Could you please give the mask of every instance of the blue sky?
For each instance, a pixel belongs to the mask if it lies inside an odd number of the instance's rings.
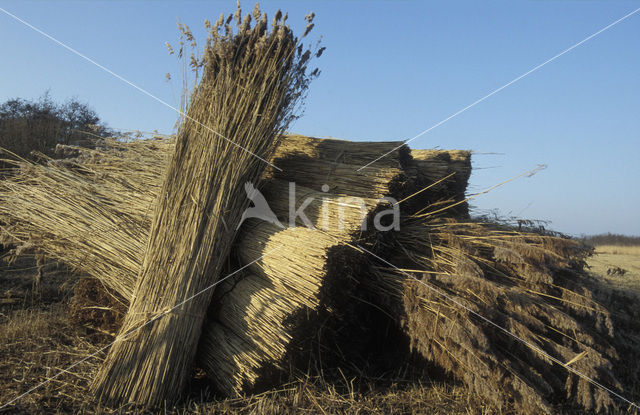
[[[639,7],[640,1],[453,1],[431,2],[387,1],[334,1],[316,2],[293,1],[261,2],[270,15],[279,8],[289,12],[291,26],[301,29],[305,13],[316,12],[314,37],[321,36],[326,52],[318,62],[323,74],[311,86],[304,115],[291,129],[309,135],[360,140],[404,140],[412,137]],[[480,213],[498,209],[500,214],[551,221],[554,229],[573,234],[612,232],[639,235],[640,169],[640,12],[615,26],[412,142],[414,148],[457,148],[477,151],[469,192],[477,192],[544,163],[549,167],[532,177],[512,182],[472,201]],[[174,56],[168,55],[164,42],[176,43],[178,17],[204,39],[203,21],[235,10],[234,1],[66,1],[0,1],[0,6],[173,105],[179,105],[182,72]],[[172,133],[177,115],[171,110],[0,12],[0,102],[13,97],[37,98],[47,89],[56,101],[74,97],[89,103],[111,127]],[[252,9],[253,3],[243,2],[244,11]],[[173,75],[171,83],[164,80],[167,72]]]

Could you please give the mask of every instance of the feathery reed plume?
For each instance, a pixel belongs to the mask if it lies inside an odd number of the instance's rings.
[[[104,402],[114,405],[130,402],[154,407],[178,399],[188,379],[212,292],[208,287],[215,283],[229,255],[233,239],[243,211],[249,204],[242,185],[259,180],[278,143],[278,139],[295,115],[294,111],[307,88],[311,75],[306,72],[310,51],[303,52],[301,44],[285,22],[276,20],[269,27],[265,13],[252,25],[250,15],[236,22],[236,31],[229,25],[212,26],[202,60],[192,59],[194,70],[202,69],[203,73],[191,96],[187,112],[179,127],[175,151],[169,163],[155,207],[147,247],[130,306],[120,331],[92,385],[92,389]],[[188,40],[192,40],[187,26],[182,30]]]

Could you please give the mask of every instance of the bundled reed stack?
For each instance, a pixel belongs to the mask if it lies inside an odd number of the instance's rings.
[[[500,406],[510,404],[522,413],[553,413],[553,403],[567,402],[590,411],[611,412],[625,403],[577,373],[584,375],[625,396],[631,396],[639,381],[638,372],[631,376],[627,368],[629,355],[623,356],[618,353],[636,346],[634,361],[640,356],[637,348],[640,344],[637,333],[633,340],[616,331],[631,324],[631,317],[620,316],[601,305],[596,298],[604,299],[599,291],[607,291],[582,270],[583,260],[588,251],[573,240],[516,231],[495,225],[457,221],[452,219],[416,217],[405,221],[401,231],[391,236],[382,252],[394,252],[383,256],[397,268],[383,262],[372,268],[372,276],[362,278],[373,301],[398,319],[414,350],[425,358],[446,370],[476,392]],[[485,319],[506,329],[510,335]]]
[[[290,182],[318,191],[326,184],[329,193],[340,195],[365,198],[376,198],[393,197],[399,200],[415,194],[406,205],[418,210],[435,203],[440,204],[463,201],[471,169],[471,152],[459,150],[421,150],[409,149],[399,141],[375,142],[359,142],[335,139],[322,139],[298,135],[287,135],[282,138],[271,160],[280,170],[268,167],[263,177],[267,184],[272,178]],[[125,143],[107,139],[94,143],[96,150],[74,146],[58,145],[57,152],[66,159],[57,161],[71,167],[78,166],[105,174],[109,172],[125,171],[136,174],[136,179],[146,186],[157,187],[166,166],[167,157],[173,149],[174,138],[143,140]],[[358,169],[376,155],[390,153],[374,165],[360,171]]]
[[[353,233],[359,231],[363,217],[378,206],[378,200],[362,198],[363,206],[336,195],[297,187],[295,207],[311,198],[305,210],[306,219],[323,231],[315,231],[302,226],[284,229],[268,222],[249,220],[243,226],[234,250],[239,264],[248,266],[245,273],[223,282],[218,289],[224,300],[214,300],[209,320],[205,323],[198,359],[201,366],[206,368],[221,392],[233,396],[252,390],[257,382],[265,384],[275,369],[282,368],[290,356],[296,358],[303,327],[315,324],[312,320],[324,309],[350,293],[349,278],[359,266],[357,257],[347,245]],[[150,225],[149,208],[159,187],[156,181],[146,181],[147,173],[138,178],[139,169],[148,164],[140,154],[145,151],[134,143],[136,149],[131,154],[129,171],[114,169],[121,161],[107,162],[109,157],[123,158],[128,152],[122,150],[85,153],[72,162],[68,160],[54,161],[46,165],[24,163],[22,170],[0,186],[2,212],[11,215],[12,229],[6,229],[13,238],[44,250],[51,255],[98,279],[116,299],[127,305],[134,291],[136,275],[141,266]],[[283,223],[288,223],[288,183],[273,178],[264,190],[271,207]],[[152,152],[167,143],[159,141],[143,148]],[[108,218],[127,217],[126,222],[111,222]],[[120,196],[109,201],[104,196],[110,192]],[[268,256],[261,257],[275,247],[282,247]]]
[[[354,236],[360,232],[362,221],[382,205],[379,200],[365,197],[354,200],[349,196],[314,190],[298,185],[293,189],[282,179],[269,178],[261,190],[282,224],[289,225],[289,196],[294,197],[293,207],[305,205],[304,216],[297,216],[298,227],[284,230],[274,225],[246,223],[236,249],[243,266],[261,257],[276,240],[284,248],[250,266],[245,280],[234,289],[223,304],[234,309],[233,314],[224,309],[211,315],[240,316],[260,323],[247,326],[239,320],[222,326],[213,318],[204,327],[203,345],[199,354],[200,363],[216,381],[220,390],[228,395],[237,395],[252,389],[258,381],[269,377],[266,368],[283,368],[286,359],[300,355],[301,344],[298,340],[303,326],[314,327],[313,317],[306,319],[291,316],[317,316],[327,305],[322,298],[328,298],[334,303],[349,293],[349,274],[358,267],[357,253],[343,254]],[[12,228],[4,230],[15,239],[39,248],[98,279],[125,304],[132,295],[150,225],[150,206],[160,190],[160,175],[168,153],[173,144],[173,140],[154,140],[125,143],[107,140],[98,144],[98,150],[61,146],[60,151],[73,158],[51,161],[47,165],[18,162],[19,171],[0,185],[0,210],[11,218]],[[370,144],[338,140],[322,140],[291,135],[279,148],[272,160],[311,157],[329,166],[336,155],[359,162],[355,156]],[[380,194],[390,182],[404,176],[397,167],[387,167],[370,176],[380,184],[379,190],[369,190],[370,194]],[[248,290],[241,287],[259,287],[265,284],[269,287],[288,286],[289,300],[280,302],[272,289]],[[327,177],[323,175],[306,175],[306,182],[320,189]],[[373,147],[387,151],[398,143],[376,143]],[[302,172],[291,169],[291,176],[280,176],[293,181]],[[245,360],[234,357],[241,345]],[[221,349],[210,349],[211,344],[227,344]],[[303,226],[316,227],[323,232],[311,231]],[[254,308],[242,307],[236,304],[253,304]],[[340,276],[339,281],[331,281],[331,276]],[[107,201],[109,193],[119,195]],[[221,286],[221,293],[230,290]],[[323,295],[330,290],[334,295]]]
[[[242,235],[238,252],[242,263],[277,246],[285,246],[278,256],[263,257],[243,275],[224,282],[214,296],[207,329],[203,334],[199,351],[199,361],[220,391],[229,396],[235,396],[276,384],[283,370],[304,358],[308,352],[308,339],[313,338],[324,320],[326,310],[348,299],[354,287],[355,276],[363,260],[353,249],[344,243],[344,238],[304,227],[281,229],[263,222],[248,224],[254,231]],[[253,238],[258,232],[269,236],[266,242]]]
[[[228,258],[236,229],[248,204],[244,188],[245,183],[257,183],[274,151],[279,137],[294,116],[293,112],[310,80],[306,70],[311,51],[303,52],[303,48],[278,11],[271,25],[256,6],[254,26],[250,15],[242,17],[239,8],[235,14],[237,33],[222,18],[210,28],[210,34],[201,63],[203,74],[191,97],[190,105],[178,131],[175,151],[169,163],[155,207],[144,259],[123,325],[92,386],[95,393],[108,404],[132,403],[155,406],[178,399],[189,377],[212,292],[209,288],[216,282]]]
[[[283,367],[297,350],[297,338],[308,320],[322,312],[332,285],[346,297],[363,295],[359,288],[368,289],[367,300],[393,316],[419,354],[449,371],[472,389],[498,404],[514,404],[523,412],[548,411],[553,403],[567,395],[580,407],[609,410],[612,397],[566,369],[570,367],[616,390],[629,390],[638,385],[637,366],[640,343],[636,309],[623,295],[604,288],[583,274],[581,266],[585,251],[575,243],[562,238],[513,231],[498,226],[421,215],[403,222],[400,232],[389,233],[387,238],[376,238],[373,250],[404,271],[373,261],[370,273],[354,263],[345,239],[338,231],[349,233],[358,228],[361,215],[346,202],[346,229],[329,228],[327,233],[298,227],[284,230],[272,224],[247,221],[236,246],[240,265],[258,258],[276,242],[284,248],[248,267],[245,274],[221,283],[204,329],[197,357],[221,390],[231,396],[251,390],[262,382],[268,382],[275,369]],[[90,265],[103,262],[114,269],[106,275],[134,274],[139,269],[150,224],[148,207],[160,187],[144,166],[162,165],[161,149],[173,144],[163,140],[134,143],[134,151],[128,151],[129,144],[113,144],[118,148],[79,151],[77,159],[40,165],[19,162],[23,170],[0,187],[2,212],[15,224],[11,233],[18,239],[39,245],[66,261],[83,256],[92,259],[78,264],[127,299],[133,290],[129,283],[116,283],[100,273],[106,268]],[[339,195],[298,187],[296,207],[308,196],[315,196],[307,211],[310,221],[322,230],[323,205],[333,204],[332,212],[346,201]],[[289,210],[282,196],[289,184],[273,177],[262,187],[273,211],[284,221]],[[129,217],[125,226],[137,231],[127,233],[91,232],[95,219]],[[468,310],[483,315],[567,365],[562,367],[481,319]],[[332,276],[348,276],[349,282],[328,283]],[[378,200],[365,198],[367,208],[376,209]],[[119,224],[107,221],[103,229],[117,230]],[[614,303],[629,315],[609,311]],[[121,255],[139,260],[116,262]],[[59,233],[75,222],[73,232]],[[110,167],[128,165],[130,172]],[[117,270],[133,263],[128,271]]]

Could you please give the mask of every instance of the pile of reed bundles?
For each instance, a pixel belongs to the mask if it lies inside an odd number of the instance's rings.
[[[309,326],[307,321],[285,326],[284,321],[296,314],[313,313],[330,306],[321,299],[334,303],[350,295],[348,276],[358,270],[358,254],[348,247],[361,231],[361,223],[380,207],[380,201],[368,196],[398,196],[415,192],[400,160],[411,156],[405,151],[391,154],[386,164],[363,173],[356,173],[357,164],[335,163],[336,155],[356,163],[362,160],[355,158],[368,151],[386,152],[398,146],[398,142],[374,143],[325,140],[299,136],[285,136],[272,160],[289,160],[289,164],[303,165],[311,158],[327,172],[334,165],[344,164],[358,182],[378,183],[381,190],[357,190],[358,200],[351,200],[353,196],[296,186],[296,209],[308,198],[312,198],[303,212],[317,231],[302,226],[286,229],[265,222],[247,221],[243,226],[235,248],[240,266],[251,263],[241,285],[235,287],[228,297],[243,295],[245,300],[213,302],[212,307],[221,308],[223,303],[244,311],[243,315],[223,309],[214,313],[226,319],[237,317],[236,323],[205,325],[199,361],[225,394],[235,395],[251,389],[268,366],[283,367],[282,359],[295,345],[297,326]],[[63,262],[100,280],[118,301],[128,305],[142,260],[150,226],[150,207],[160,191],[162,173],[175,141],[170,139],[123,142],[108,140],[98,143],[95,150],[62,146],[58,149],[66,158],[42,164],[17,162],[18,173],[0,184],[0,211],[12,226],[4,228],[5,234],[24,245],[37,247]],[[290,168],[274,178],[271,171],[266,172],[262,191],[276,215],[286,224],[289,214],[289,183],[300,180],[316,189],[328,183],[338,191],[338,180],[326,175]],[[459,172],[449,171],[439,162],[425,168],[423,174],[457,176],[466,184],[470,154],[466,151],[467,161]],[[223,282],[216,292],[226,292],[236,282],[234,278]],[[242,302],[258,304],[254,309],[232,306]],[[327,275],[340,276],[333,289]],[[434,159],[446,158],[447,151],[435,152]],[[263,254],[278,246],[282,248],[262,258]],[[257,322],[247,328],[242,319]],[[271,315],[260,311],[265,309],[274,311]],[[118,195],[109,201],[109,194]],[[430,197],[438,197],[434,190]]]
[[[619,313],[611,310],[611,298],[633,310],[629,299],[600,285],[582,270],[588,250],[574,241],[562,237],[515,231],[498,225],[472,222],[465,213],[454,216],[404,213],[399,232],[360,232],[361,221],[382,207],[377,199],[364,197],[365,212],[342,195],[317,190],[328,176],[304,179],[311,188],[296,187],[297,206],[308,196],[315,196],[305,212],[316,229],[299,226],[290,229],[254,219],[245,221],[235,242],[229,271],[249,265],[216,287],[197,353],[198,362],[221,392],[234,396],[266,385],[304,348],[301,342],[326,323],[326,313],[340,316],[346,304],[356,298],[384,311],[408,337],[415,352],[444,369],[495,404],[513,405],[529,414],[552,410],[552,403],[566,399],[582,407],[606,412],[621,402],[567,368],[573,369],[622,394],[637,393],[637,364],[626,361],[640,350],[638,312]],[[131,298],[150,226],[149,207],[159,192],[162,174],[173,140],[152,140],[123,143],[106,139],[94,150],[71,147],[60,147],[70,158],[39,164],[17,161],[17,173],[0,184],[0,210],[11,226],[4,230],[15,240],[36,247],[102,281],[108,291],[125,304]],[[451,205],[461,201],[457,188],[464,188],[469,174],[454,163],[447,169],[431,172],[427,166],[420,174],[458,175],[464,183],[451,181],[454,190],[443,191],[437,185],[419,193],[408,184],[417,182],[411,151],[393,154],[394,163],[365,173],[374,176],[386,175],[390,184],[387,191],[396,195],[414,194],[435,200],[454,195]],[[271,160],[316,157],[316,165],[333,163],[336,152],[348,158],[369,144],[286,136]],[[293,171],[291,177],[265,172],[262,190],[274,212],[285,224],[288,217],[288,182],[300,177],[301,171]],[[504,327],[528,343],[523,343],[482,320],[474,312]],[[343,207],[343,222],[338,227],[337,208]],[[433,158],[455,160],[441,151]],[[381,260],[366,254],[359,246],[378,255]],[[384,143],[385,148],[396,148],[398,143]],[[539,352],[543,351],[563,364],[555,362]],[[324,223],[326,207],[331,219]]]

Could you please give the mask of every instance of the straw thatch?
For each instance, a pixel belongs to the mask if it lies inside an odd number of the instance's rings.
[[[238,8],[237,34],[221,20],[211,28],[202,63],[203,75],[192,95],[188,111],[179,128],[175,150],[164,176],[163,185],[155,204],[149,238],[131,302],[119,333],[92,385],[93,391],[108,404],[132,403],[154,406],[179,398],[189,376],[212,291],[208,287],[215,283],[229,256],[236,229],[248,204],[243,187],[244,183],[257,183],[274,151],[280,136],[294,116],[293,112],[309,81],[305,66],[311,52],[302,53],[302,47],[279,13],[269,27],[265,14],[255,11],[256,23],[251,27],[251,14],[242,19]]]
[[[631,393],[639,375],[629,375],[625,360],[638,352],[628,354],[631,345],[640,345],[638,337],[624,340],[621,330],[631,320],[622,316],[621,327],[616,327],[614,313],[597,301],[603,288],[582,270],[583,260],[588,251],[576,242],[562,238],[515,231],[493,225],[423,217],[404,221],[401,231],[388,238],[382,255],[400,269],[390,267],[388,263],[378,262],[369,278],[362,278],[375,303],[397,317],[415,351],[465,383],[472,390],[502,406],[508,403],[524,413],[552,412],[552,403],[568,401],[584,409],[606,412],[613,411],[623,402],[569,369],[575,370],[619,393]],[[483,318],[500,325],[521,339],[509,335]],[[394,256],[383,253],[393,251]]]

